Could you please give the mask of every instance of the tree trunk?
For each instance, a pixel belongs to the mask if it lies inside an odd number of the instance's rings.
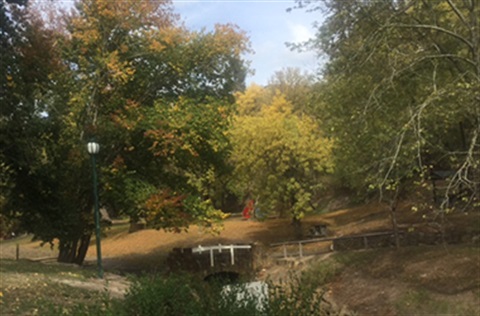
[[[82,265],[84,261],[86,254],[87,253],[91,238],[91,234],[83,235],[80,241],[80,245],[78,249],[76,258],[75,259],[75,263],[79,265]]]
[[[293,217],[292,220],[292,224],[294,228],[294,232],[295,238],[299,240],[303,238],[302,225],[301,220],[295,217]]]
[[[392,223],[392,226],[394,234],[395,245],[397,249],[400,247],[400,243],[399,236],[397,220],[396,215],[396,205],[390,207],[390,215]]]
[[[396,215],[396,211],[398,203],[398,200],[399,188],[397,187],[393,198],[390,203],[390,216],[392,224],[392,227],[394,234],[395,245],[397,249],[400,247],[400,243],[399,236],[397,219]]]
[[[74,263],[80,265],[82,265],[86,255],[89,245],[91,237],[91,234],[86,234],[77,239],[73,240],[64,240],[60,239],[59,254],[57,260],[58,262],[67,263]]]

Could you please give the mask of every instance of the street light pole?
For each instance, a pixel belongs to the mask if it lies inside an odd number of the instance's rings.
[[[98,143],[92,142],[88,142],[87,147],[88,151],[91,157],[92,164],[93,178],[94,205],[95,223],[97,256],[98,278],[102,279],[103,277],[102,257],[101,252],[101,246],[100,223],[99,201],[98,194],[98,184],[96,166],[96,160],[95,158],[99,151],[100,147]]]

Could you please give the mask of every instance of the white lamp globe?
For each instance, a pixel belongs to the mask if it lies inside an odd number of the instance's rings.
[[[89,142],[87,145],[87,147],[88,153],[92,155],[97,154],[99,153],[100,147],[98,143],[94,142]]]

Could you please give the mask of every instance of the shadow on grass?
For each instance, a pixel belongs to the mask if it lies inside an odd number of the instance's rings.
[[[18,274],[27,273],[35,273],[49,275],[54,275],[64,273],[68,273],[72,274],[79,275],[86,278],[95,276],[95,269],[89,266],[85,267],[72,264],[49,263],[47,264],[40,262],[34,262],[27,260],[22,259],[20,260],[0,259],[0,273],[20,273]]]

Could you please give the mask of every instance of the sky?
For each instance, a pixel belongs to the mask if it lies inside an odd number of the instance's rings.
[[[204,0],[173,0],[175,10],[189,30],[199,30],[203,28],[207,30],[212,30],[214,25],[218,23],[222,24],[231,23],[238,25],[249,36],[254,54],[247,54],[244,59],[252,61],[250,66],[254,71],[254,75],[247,76],[247,84],[256,83],[265,86],[274,73],[287,67],[298,67],[303,71],[314,72],[319,64],[314,52],[305,52],[291,51],[284,43],[289,42],[297,43],[305,41],[314,36],[315,32],[313,26],[314,21],[321,22],[323,18],[320,11],[309,13],[302,9],[297,9],[287,12],[288,8],[294,7],[294,0],[220,0],[216,1]]]

